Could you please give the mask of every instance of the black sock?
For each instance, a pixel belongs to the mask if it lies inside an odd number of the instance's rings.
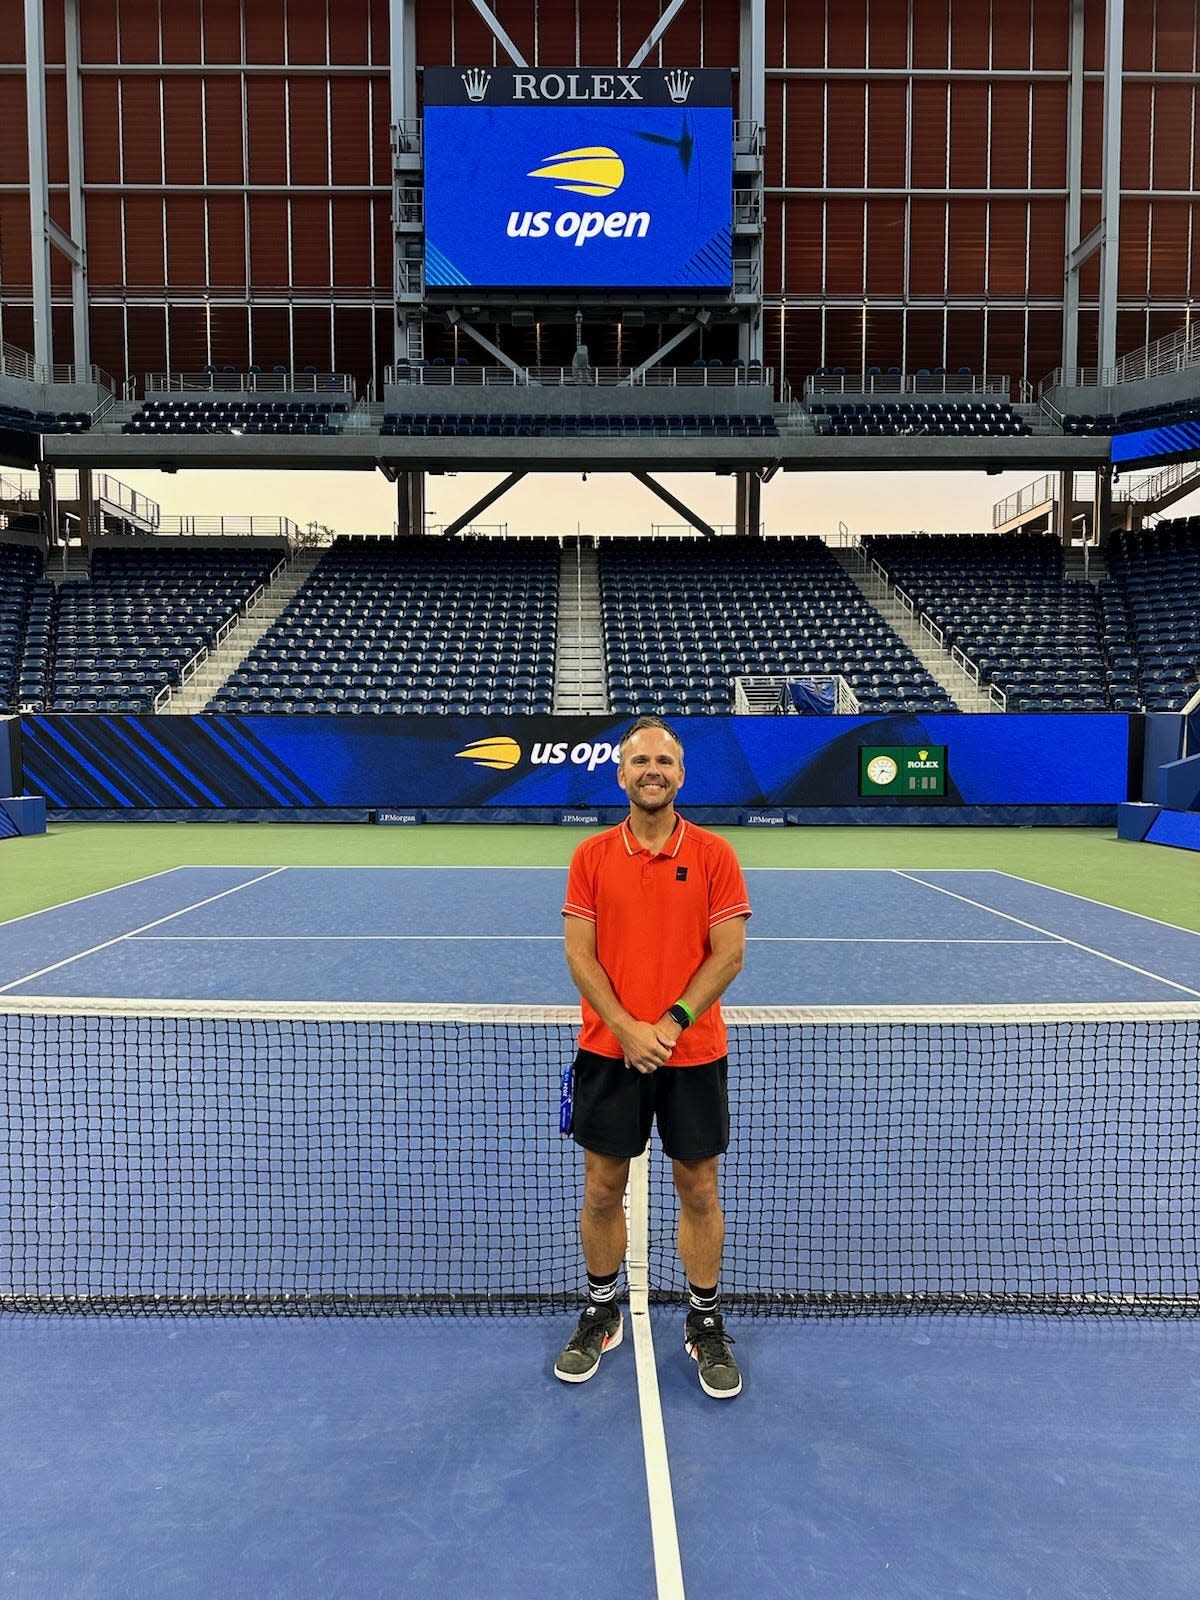
[[[601,1305],[609,1305],[615,1302],[617,1294],[617,1284],[619,1269],[608,1276],[595,1275],[589,1271],[587,1275],[589,1303]]]
[[[689,1302],[690,1310],[705,1314],[715,1314],[718,1304],[718,1285],[714,1284],[711,1288],[700,1288],[689,1280],[688,1284]]]

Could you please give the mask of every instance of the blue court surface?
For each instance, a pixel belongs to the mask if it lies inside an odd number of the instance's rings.
[[[282,868],[181,868],[0,926],[0,994],[178,1000],[460,1003],[487,1005],[575,1003],[561,951],[561,868]],[[1187,1001],[1200,998],[1200,935],[993,871],[761,870],[746,873],[753,907],[746,968],[727,998],[739,1006],[871,1006]]]
[[[0,1592],[14,1600],[94,1600],[205,1595],[312,1600],[420,1595],[566,1596],[813,1597],[817,1600],[1195,1600],[1200,1546],[1194,1501],[1200,1416],[1200,1322],[1083,1317],[730,1318],[746,1390],[729,1404],[706,1398],[682,1345],[682,1311],[652,1309],[654,1397],[639,1385],[631,1336],[587,1385],[557,1384],[550,1371],[573,1317],[298,1319],[8,1316],[0,1320],[0,1385],[7,1464],[0,1478]],[[0,997],[557,1005],[575,1000],[561,955],[562,869],[416,869],[183,868],[0,925]],[[991,871],[759,871],[747,873],[754,910],[746,969],[727,998],[739,1006],[879,1007],[1094,1002],[1170,1004],[1200,1000],[1200,935]]]

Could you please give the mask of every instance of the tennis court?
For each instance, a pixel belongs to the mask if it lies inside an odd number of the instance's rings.
[[[64,1268],[63,1213],[92,1252],[70,1270],[109,1284],[125,1217],[141,1217],[141,1242],[196,1274],[226,1271],[225,1241],[250,1235],[269,1289],[345,1269],[326,1252],[346,1194],[341,1178],[365,1159],[318,1067],[331,1053],[377,1075],[379,1029],[430,1090],[411,1111],[421,1136],[372,1153],[403,1209],[355,1219],[354,1248],[378,1252],[380,1279],[427,1300],[425,1316],[4,1316],[0,1332],[10,1443],[2,1538],[6,1593],[22,1596],[194,1595],[361,1596],[466,1592],[565,1595],[599,1584],[633,1596],[1192,1596],[1200,1547],[1193,1502],[1200,1324],[1173,1316],[1113,1316],[1112,1293],[1073,1316],[987,1310],[988,1273],[1065,1298],[1046,1272],[1045,1238],[1061,1236],[1063,1283],[1104,1270],[1118,1300],[1133,1267],[1161,1301],[1197,1270],[1174,1216],[1196,1192],[1194,1089],[1170,1073],[1200,998],[1200,934],[992,869],[751,869],[750,959],[731,996],[749,1047],[737,1118],[753,1160],[728,1166],[731,1314],[747,1390],[729,1407],[706,1400],[683,1349],[681,1310],[652,1303],[652,1385],[628,1338],[590,1384],[568,1389],[549,1373],[573,1314],[554,1302],[535,1315],[452,1316],[414,1275],[426,1265],[468,1290],[569,1290],[576,1276],[571,1151],[557,1134],[557,1069],[571,1034],[557,1009],[573,1001],[560,950],[561,868],[264,866],[182,866],[0,925],[0,992],[12,1026],[60,1033],[101,1085],[77,1126],[107,1130],[117,1108],[141,1141],[118,1215],[100,1194],[65,1196],[31,1219],[46,1271]],[[153,1085],[214,1075],[195,1124],[224,1139],[223,1102],[260,1111],[258,1071],[274,1092],[280,1061],[312,1090],[288,1099],[286,1126],[337,1150],[336,1181],[303,1143],[304,1227],[275,1235],[279,1120],[255,1120],[237,1184],[219,1191],[176,1127],[104,1087],[117,1061]],[[917,1268],[984,1288],[974,1313],[794,1315],[799,1258],[786,1232],[806,1232],[805,1273],[822,1252],[887,1292]],[[1118,1082],[1133,1054],[1137,1084],[1115,1107],[1066,1095],[1033,1140],[1027,1086],[1042,1096],[1095,1057]],[[824,1174],[839,1201],[812,1226],[825,1114],[857,1083],[858,1098],[889,1106],[887,1121],[848,1119],[846,1163]],[[970,1013],[1012,1081],[995,1101],[963,1100],[963,1024],[948,1009]],[[1074,1163],[1083,1171],[1066,1215],[1060,1186],[1037,1192],[1033,1233],[1012,1246],[1011,1204]],[[826,1042],[798,1055],[768,1014],[800,1007],[820,1017]],[[503,1167],[513,1174],[498,1230],[461,1193]],[[24,1148],[10,1133],[10,1190],[30,1149],[50,1167],[78,1156],[35,1128]],[[479,1106],[438,1091],[481,1042]],[[168,1274],[119,1285],[138,1309],[192,1285]],[[968,1121],[984,1154],[967,1176],[946,1154]],[[952,1216],[914,1242],[935,1180]],[[1104,1006],[1123,1008],[1119,1034],[1068,1014]],[[170,1198],[157,1228],[138,1211],[140,1185]],[[845,1207],[873,1230],[848,1266]],[[868,1080],[844,1033],[876,1033]],[[779,1095],[798,1063],[807,1098],[793,1116]],[[669,1236],[652,1243],[651,1281],[671,1274]],[[1043,1008],[1033,1051],[1010,1017]],[[443,1224],[436,1242],[414,1226],[430,1205]],[[1147,1128],[1169,1145],[1160,1170],[1148,1153]],[[1011,1165],[1020,1146],[1034,1150],[1032,1177]],[[363,1127],[377,1125],[378,1103],[364,1094]],[[896,1186],[898,1148],[918,1152]],[[1016,1134],[992,1124],[1021,1105]],[[421,1016],[381,1020],[401,1000]],[[1040,1060],[1053,1035],[1058,1078]],[[529,1026],[495,1020],[530,1007]],[[546,1236],[514,1262],[526,1232]]]

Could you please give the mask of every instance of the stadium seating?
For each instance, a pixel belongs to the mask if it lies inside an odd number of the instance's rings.
[[[290,712],[543,713],[551,710],[557,620],[558,544],[548,540],[499,541],[414,538],[385,540],[339,537],[283,613],[210,703],[209,710],[228,712]]]
[[[349,401],[316,401],[241,398],[194,401],[177,399],[149,401],[121,428],[126,434],[293,434],[326,435],[339,431],[332,420],[349,409]]]
[[[1108,556],[1110,576],[1101,582],[1101,599],[1105,614],[1111,667],[1120,669],[1131,694],[1135,689],[1147,711],[1179,710],[1200,685],[1200,516],[1164,521],[1149,529],[1118,534]]]
[[[1017,414],[1008,402],[972,399],[957,400],[948,398],[940,401],[833,401],[813,400],[809,406],[819,433],[837,437],[911,435],[946,437],[1024,436],[1032,432],[1030,424]]]
[[[44,698],[45,687],[44,674],[49,657],[28,653],[31,614],[41,615],[41,600],[44,586],[40,576],[42,564],[40,553],[29,547],[0,543],[0,709],[14,709],[35,699]]]
[[[954,710],[948,694],[869,604],[820,539],[664,542],[631,538],[602,544],[599,557],[609,701],[614,713],[724,714],[733,710],[733,680],[741,675],[843,675],[866,711]]]
[[[1090,436],[1103,436],[1160,427],[1197,420],[1200,416],[1200,398],[1187,398],[1139,408],[1114,415],[1109,413],[1086,415],[1068,413],[1063,416],[1063,430],[1066,434]]]
[[[1063,578],[1061,546],[1049,535],[1019,533],[1011,535],[877,535],[864,540],[864,551],[938,628],[945,650],[959,651],[978,668],[980,679],[1005,692],[1009,711],[1109,710],[1127,686],[1121,673],[1110,673],[1102,636],[1100,607],[1096,590],[1084,580]]]
[[[0,431],[5,430],[33,435],[75,433],[87,431],[91,424],[90,412],[63,412],[35,411],[9,404],[0,403]]]
[[[680,412],[649,415],[629,413],[555,415],[516,413],[415,413],[386,413],[380,429],[382,436],[451,437],[465,436],[544,437],[679,435],[727,437],[766,437],[778,433],[771,414],[741,415],[737,414],[707,415]]]
[[[90,581],[62,583],[51,625],[54,636],[47,709],[59,711],[148,712],[163,689],[178,684],[187,662],[213,643],[221,628],[240,612],[282,558],[281,552],[257,548],[242,550],[227,548],[166,551],[145,548],[99,550],[93,555]]]

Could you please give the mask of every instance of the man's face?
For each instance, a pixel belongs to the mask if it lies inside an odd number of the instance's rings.
[[[641,729],[625,742],[618,771],[618,781],[636,808],[648,813],[658,812],[671,805],[684,779],[680,748],[674,739],[660,728]]]

